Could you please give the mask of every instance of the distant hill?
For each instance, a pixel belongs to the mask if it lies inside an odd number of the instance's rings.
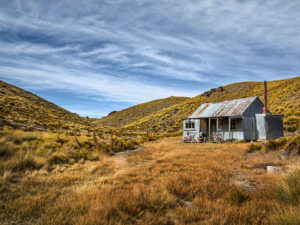
[[[0,127],[6,125],[15,128],[20,128],[29,129],[33,128],[48,129],[55,129],[58,127],[73,125],[79,125],[84,126],[89,125],[89,120],[78,115],[70,112],[29,92],[24,90],[2,81],[0,81]]]
[[[120,111],[114,111],[107,116],[96,122],[97,123],[103,126],[107,126],[112,127],[119,128],[126,125],[134,122],[146,117],[150,115],[152,115],[164,109],[190,99],[191,98],[183,97],[172,97],[174,96],[166,98],[155,100],[137,105]]]
[[[31,93],[4,82],[0,80],[0,127],[6,125],[15,128],[21,128],[28,129],[32,128],[51,129],[55,129],[59,127],[73,127],[84,126],[87,128],[97,128],[105,126],[111,128],[120,128],[138,131],[142,131],[149,130],[158,133],[176,133],[182,129],[182,119],[187,117],[203,103],[208,102],[216,102],[254,96],[259,96],[263,101],[263,82],[243,82],[230,84],[222,87],[210,90],[193,98],[181,97],[171,97],[152,101],[144,103],[119,111],[114,112],[100,120],[96,119],[88,119],[66,110]],[[284,126],[286,131],[293,132],[300,129],[300,76],[294,78],[268,82],[268,108],[274,114],[284,114]]]
[[[131,123],[123,127],[124,128],[136,130],[143,130],[148,128],[156,132],[165,132],[170,133],[179,131],[182,127],[182,119],[187,117],[198,108],[200,104],[207,102],[217,102],[253,96],[259,96],[262,101],[263,99],[263,82],[241,82],[227,85],[219,89],[215,89],[185,101],[161,110],[155,113],[149,115]],[[274,114],[284,114],[284,124],[285,130],[293,132],[300,128],[300,76],[294,78],[268,82],[268,109]]]

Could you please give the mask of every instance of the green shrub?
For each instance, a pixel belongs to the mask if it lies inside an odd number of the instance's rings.
[[[275,151],[279,150],[283,148],[283,146],[285,146],[289,139],[285,138],[281,138],[277,140],[272,139],[267,141],[265,144],[265,150],[268,151]]]
[[[296,153],[300,154],[300,135],[298,135],[292,139],[287,143],[285,147],[287,151],[288,150],[290,152],[294,150],[296,151]]]
[[[49,156],[48,161],[49,165],[59,164],[68,163],[70,162],[70,158],[64,153],[57,153],[53,154],[50,158]]]
[[[33,135],[34,134],[29,134],[18,132],[12,132],[12,133],[6,136],[6,141],[9,141],[14,143],[15,144],[21,144],[26,141],[30,142],[31,141],[37,140],[38,139],[37,136]]]
[[[32,169],[37,169],[41,168],[42,165],[38,165],[38,164],[34,158],[30,156],[26,156],[18,159],[16,161],[12,168],[12,171],[23,171],[27,169],[34,170]]]
[[[262,148],[261,144],[253,143],[251,143],[247,152],[249,152],[260,151]]]
[[[241,189],[236,189],[238,190],[232,190],[227,193],[226,198],[231,204],[235,205],[239,205],[251,199],[250,198],[250,197],[248,193]]]
[[[64,125],[63,127],[62,125],[62,129],[67,130],[70,128],[68,125]]]
[[[299,126],[293,125],[289,125],[291,126],[287,126],[286,129],[288,132],[293,132],[297,131],[298,127]]]
[[[84,158],[85,160],[94,161],[98,161],[99,159],[99,155],[97,153],[93,152],[89,152],[85,154],[84,153]]]
[[[13,155],[14,153],[15,148],[14,144],[13,144],[9,142],[5,143],[0,143],[0,157],[9,157]]]

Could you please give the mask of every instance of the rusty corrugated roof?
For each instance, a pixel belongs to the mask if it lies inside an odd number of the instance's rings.
[[[228,101],[221,102],[215,103],[205,103],[200,105],[200,107],[188,118],[199,118],[220,117],[237,117],[242,116],[245,111],[250,105],[257,97],[247,97],[249,98],[236,99]]]

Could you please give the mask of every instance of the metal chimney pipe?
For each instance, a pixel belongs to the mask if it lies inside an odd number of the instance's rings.
[[[267,83],[268,82],[264,81],[264,102],[263,113],[266,114],[267,114]]]

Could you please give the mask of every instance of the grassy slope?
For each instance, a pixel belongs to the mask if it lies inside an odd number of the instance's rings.
[[[72,124],[88,125],[88,120],[66,110],[33,94],[24,90],[14,86],[0,80],[0,124],[15,127],[31,127],[38,128],[36,127],[45,128],[55,128],[61,125],[74,123]]]
[[[235,83],[224,86],[224,92],[215,92],[209,97],[199,95],[193,98],[150,115],[125,126],[124,128],[139,129],[143,130],[147,127],[151,128],[154,131],[160,131],[175,132],[181,129],[182,125],[182,118],[188,117],[201,104],[205,102],[215,102],[253,96],[259,96],[263,101],[263,82],[243,82],[239,83]],[[300,128],[299,118],[300,114],[300,76],[290,79],[268,82],[268,108],[273,113],[279,113],[285,115],[284,121],[285,129],[289,131],[293,131]],[[174,115],[173,110],[177,107],[178,112]]]
[[[137,105],[134,106],[114,113],[103,118],[98,123],[104,126],[120,127],[131,123],[152,114],[154,114],[159,111],[163,109],[179,103],[188,99],[190,98],[184,97],[171,97],[167,98],[155,100]]]

